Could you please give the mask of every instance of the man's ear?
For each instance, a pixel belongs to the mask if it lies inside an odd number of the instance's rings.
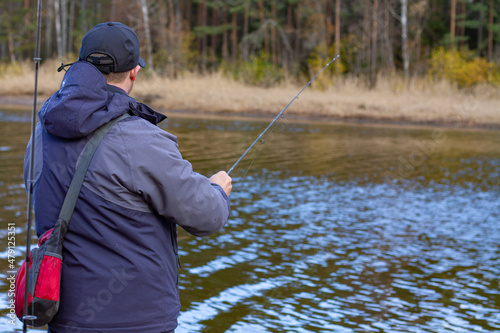
[[[137,75],[141,67],[138,64],[135,68],[130,71],[130,79],[132,82],[136,80]]]

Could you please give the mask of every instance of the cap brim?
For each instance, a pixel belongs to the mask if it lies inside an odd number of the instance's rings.
[[[140,57],[139,58],[138,65],[143,68],[146,68],[146,64],[144,60]]]

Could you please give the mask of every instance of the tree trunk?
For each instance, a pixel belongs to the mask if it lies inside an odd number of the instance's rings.
[[[378,57],[377,51],[378,53],[377,47],[378,39],[377,41],[378,35],[378,0],[374,0],[373,3],[373,15],[372,38],[371,71],[371,87],[374,88],[376,84],[377,74],[377,55]]]
[[[460,46],[463,46],[465,38],[465,31],[466,11],[466,3],[464,2],[462,2],[460,8],[461,6],[460,15],[460,24],[461,22],[459,29],[458,29],[460,37],[461,37],[459,42]]]
[[[370,77],[370,62],[371,46],[370,39],[371,41],[370,34],[370,4],[371,4],[369,0],[363,1],[364,6],[363,23],[362,46],[362,51],[359,57],[360,61],[359,70],[366,68],[367,69],[362,71],[366,73],[365,75],[367,79]]]
[[[218,35],[216,34],[212,34],[211,37],[211,57],[213,62],[216,63],[217,61],[217,55],[218,39]],[[212,20],[211,25],[214,26],[219,26],[220,24],[220,15],[219,13],[220,9],[218,8],[213,8],[212,11]]]
[[[184,26],[184,18],[186,17],[185,13],[186,9],[185,10],[186,1],[181,1],[177,0],[175,1],[176,7],[176,15],[179,14],[181,19],[181,28],[185,27]]]
[[[236,63],[237,53],[238,44],[237,35],[238,28],[237,21],[237,14],[238,13],[234,12],[232,14],[232,61],[234,65]]]
[[[172,9],[172,0],[168,0],[166,1],[162,1],[159,3],[158,14],[158,21],[159,47],[161,56],[159,59],[160,63],[166,62],[165,66],[167,75],[169,77],[173,77],[174,68],[171,41],[171,37],[170,37],[172,33],[168,27],[167,17],[169,13]]]
[[[7,57],[7,45],[4,43],[0,43],[0,58],[2,59]],[[0,35],[4,35],[4,31],[2,26],[0,24]]]
[[[325,18],[325,32],[326,34],[325,41],[329,46],[333,41],[334,43],[335,35],[336,30],[335,32],[334,22],[332,22],[332,18],[334,19],[337,17],[335,16],[336,2],[338,0],[335,0],[335,4],[333,7],[334,1],[326,1],[326,3],[324,8]]]
[[[477,50],[477,54],[480,58],[482,54],[482,50],[483,32],[483,28],[484,16],[484,12],[485,11],[481,10],[479,12],[480,17],[479,18],[479,22],[480,22],[479,26],[477,30],[477,42],[476,46]],[[483,6],[484,0],[480,0],[479,2],[481,7]]]
[[[24,8],[25,12],[24,23],[24,27],[26,28],[28,27],[30,22],[29,11],[29,0],[24,0]]]
[[[384,53],[383,58],[385,63],[385,67],[389,72],[394,73],[395,71],[395,66],[393,50],[393,46],[391,40],[391,18],[390,9],[391,11],[389,0],[385,0],[384,3]]]
[[[319,50],[319,56],[322,58],[326,58],[328,50],[327,51],[328,45],[327,23],[326,20],[326,9],[327,8],[323,7],[323,2],[317,1],[316,6],[317,19],[315,21],[315,26],[313,31],[317,33],[318,35],[317,43],[321,46]]]
[[[407,12],[408,14],[407,7],[407,0],[402,0],[401,18],[402,28],[402,54],[403,60],[404,76],[405,78],[409,78],[409,65],[408,42],[408,29]]]
[[[179,31],[180,19],[178,16],[180,15],[180,5],[178,0],[167,0],[167,5],[161,5],[160,10],[163,6],[164,8],[161,12],[165,19],[160,20],[162,27],[163,34],[166,41],[165,52],[167,54],[168,64],[168,75],[173,78],[177,78],[177,66],[180,61],[179,51],[180,53],[180,35]],[[168,23],[165,21],[168,16]]]
[[[54,11],[54,7],[52,3],[49,3],[47,7],[47,14],[45,18],[45,36],[44,40],[45,44],[44,49],[44,55],[48,58],[53,56],[52,46],[53,28]]]
[[[201,72],[203,73],[206,71],[207,63],[206,51],[207,47],[207,37],[205,33],[203,33],[203,36],[199,38],[198,45],[199,52],[201,55]],[[207,15],[207,0],[201,0],[198,6],[198,26],[203,26],[204,28],[207,24],[207,19],[206,21]]]
[[[494,18],[494,0],[490,0],[489,19],[488,40],[488,61],[493,61],[493,36],[494,32],[493,28]]]
[[[16,58],[14,50],[14,44],[13,33],[9,31],[8,34],[8,46],[10,59],[11,63],[16,63]]]
[[[248,0],[245,3],[244,18],[243,31],[243,35],[242,39],[243,43],[243,59],[244,61],[248,61],[249,57],[249,44],[247,38],[249,31],[249,21],[250,1]]]
[[[300,57],[300,52],[302,29],[302,19],[301,21],[302,13],[302,4],[300,1],[298,4],[297,2],[296,21],[296,30],[295,37],[296,35],[295,42],[295,57],[296,61],[299,61]]]
[[[152,45],[149,20],[148,9],[147,1],[145,0],[140,0],[141,9],[144,27],[145,40],[147,52],[147,65],[149,70],[153,71],[154,69],[153,58],[152,49]]]
[[[176,28],[175,6],[175,5],[173,0],[168,0],[168,9],[169,9],[166,14],[167,15],[169,19],[168,26],[168,31],[169,41],[168,43],[172,49],[169,53],[173,53],[173,52],[178,46],[175,41],[176,41],[176,38],[174,37]]]
[[[165,53],[170,54],[169,44],[170,44],[169,38],[168,34],[170,33],[168,26],[167,19],[168,15],[167,2],[162,1],[159,3],[158,16],[158,22],[159,26],[158,30],[159,36],[159,45],[160,51]],[[171,5],[171,0],[168,0],[168,4]]]
[[[174,78],[178,77],[177,76],[177,67],[181,60],[181,38],[182,26],[181,3],[184,1],[175,0],[175,26],[174,45],[175,47],[173,52],[174,54],[174,61],[172,66],[174,71]]]
[[[223,61],[227,62],[229,57],[228,37],[228,31],[225,29],[223,33],[222,50],[222,55]],[[223,8],[223,25],[226,26],[227,26],[228,22],[228,16],[227,9],[225,8]]]
[[[455,48],[455,41],[456,21],[456,8],[457,0],[451,0],[451,11],[450,30],[450,40],[452,48]]]
[[[272,27],[271,28],[271,44],[272,62],[275,67],[277,64],[277,48],[276,27],[277,22],[276,9],[276,0],[273,0],[271,6],[271,12],[273,23]]]
[[[90,16],[91,20],[96,17],[99,18],[103,17],[101,16],[101,12],[102,6],[101,2],[96,2],[98,3],[95,3],[95,14]],[[131,21],[129,17],[128,25],[130,26],[131,25]]]
[[[89,30],[88,26],[87,17],[87,0],[81,0],[80,3],[80,30],[85,33]]]
[[[267,32],[267,27],[263,25],[265,25],[265,24],[264,1],[260,0],[258,3],[259,11],[259,16],[261,23],[263,31],[265,57],[266,61],[268,60],[269,50],[269,42]]]
[[[116,21],[116,1],[118,0],[112,0],[111,3],[110,15],[109,17],[110,21]]]
[[[74,28],[75,8],[75,0],[70,0],[70,6],[68,24],[68,34],[67,49],[69,53],[73,53],[73,32]]]
[[[290,64],[293,60],[293,53],[291,50],[289,42],[292,38],[293,28],[293,7],[292,3],[288,3],[287,8],[287,22],[285,28],[285,34],[287,41],[286,50],[283,54],[284,67],[288,69],[290,68]]]
[[[62,39],[62,52],[63,50],[62,56],[65,57],[68,52],[67,46],[68,34],[67,35],[68,30],[67,9],[67,0],[61,0],[61,9],[60,7],[61,13],[61,19]]]
[[[188,33],[191,32],[191,17],[192,5],[192,1],[190,0],[187,1],[186,10],[186,20],[187,24],[186,25],[186,29]]]
[[[335,13],[335,55],[339,55],[341,50],[340,45],[340,23],[341,25],[340,18],[340,0],[336,0]],[[341,64],[338,60],[335,65],[335,70],[337,75],[341,74],[341,68],[340,64]]]
[[[214,68],[215,68],[217,61],[217,56],[218,38],[218,34],[212,33],[210,37],[210,62]],[[212,14],[211,18],[211,22],[210,25],[214,27],[220,26],[220,13],[219,15],[220,9],[216,7],[212,9],[211,14]]]
[[[59,0],[54,0],[55,25],[56,30],[57,52],[59,61],[63,61],[63,38],[61,24],[61,10]]]
[[[17,34],[19,37],[20,35],[22,39],[27,40],[32,40],[33,37],[30,36],[29,21],[30,20],[29,13],[29,2],[28,0],[24,0],[23,8],[24,10],[24,19],[22,24],[17,24],[19,30]],[[31,50],[26,49],[25,51],[20,54],[22,58],[25,58],[31,56]]]

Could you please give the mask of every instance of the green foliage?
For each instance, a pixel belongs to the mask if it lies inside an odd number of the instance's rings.
[[[432,79],[444,79],[457,85],[461,88],[470,87],[480,83],[488,83],[496,85],[500,85],[500,67],[494,63],[488,62],[486,59],[477,57],[474,52],[466,49],[462,50],[445,50],[442,46],[433,51],[430,60],[430,68],[428,74]]]
[[[445,35],[449,33],[449,21],[446,20],[443,14],[446,13],[446,17],[449,15],[448,10],[448,5],[447,1],[439,1],[439,4],[433,6],[439,6],[440,10],[432,10],[429,14],[424,33],[422,35],[422,41],[424,45],[434,46],[440,43]]]
[[[282,81],[285,74],[283,68],[275,66],[267,60],[268,56],[267,57],[263,51],[257,55],[251,56],[249,61],[245,62],[240,62],[233,66],[226,63],[222,65],[223,72],[231,75],[234,79],[243,81],[244,83],[258,86],[269,87],[274,85]]]

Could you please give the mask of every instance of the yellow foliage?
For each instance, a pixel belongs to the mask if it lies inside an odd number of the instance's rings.
[[[23,63],[15,62],[13,63],[0,63],[0,77],[18,76],[24,74],[24,70],[27,68],[26,63]]]
[[[319,71],[332,59],[336,56],[335,51],[335,44],[333,44],[329,47],[324,43],[319,43],[309,57],[307,62],[309,70],[311,77],[315,75]],[[344,73],[347,69],[341,59],[338,59],[316,79],[313,85],[321,90],[325,90],[332,85],[336,70],[340,73]]]
[[[486,59],[477,57],[470,50],[446,50],[441,47],[433,50],[430,61],[430,68],[428,73],[431,78],[438,79],[444,79],[456,84],[461,88],[469,87],[481,83],[490,83],[496,85],[500,85],[500,68],[494,63],[489,63]]]

